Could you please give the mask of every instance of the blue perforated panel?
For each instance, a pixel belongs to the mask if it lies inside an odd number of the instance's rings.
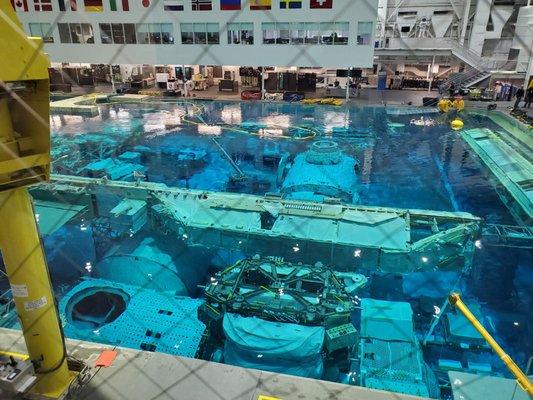
[[[180,356],[194,357],[206,325],[197,320],[197,309],[204,302],[200,300],[179,296],[98,279],[86,279],[76,286],[62,298],[59,307],[64,327],[65,335],[70,338],[113,344],[120,346],[144,350],[157,351]],[[88,289],[104,289],[111,288],[121,290],[130,297],[125,310],[116,320],[97,329],[84,329],[74,325],[66,315],[73,304],[72,300],[79,293]]]

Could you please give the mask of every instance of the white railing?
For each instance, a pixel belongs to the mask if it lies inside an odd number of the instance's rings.
[[[378,48],[382,49],[415,50],[448,50],[458,58],[465,62],[467,66],[463,72],[455,75],[446,81],[441,85],[441,89],[448,89],[452,83],[458,86],[478,75],[481,79],[484,75],[488,75],[494,71],[515,71],[522,72],[526,71],[528,66],[516,61],[511,61],[505,58],[483,57],[481,54],[451,38],[419,38],[397,37],[390,37],[387,45]],[[379,43],[385,44],[387,41],[379,39]]]

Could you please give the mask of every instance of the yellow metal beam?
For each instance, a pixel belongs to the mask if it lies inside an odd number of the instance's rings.
[[[449,302],[459,310],[482,336],[497,354],[511,373],[514,375],[520,387],[530,395],[533,395],[533,385],[529,379],[521,370],[511,358],[499,345],[472,313],[465,304],[458,293],[452,293],[449,297]]]
[[[66,364],[66,352],[55,301],[51,286],[43,250],[40,241],[31,200],[26,188],[23,187],[7,191],[0,192],[0,219],[2,226],[0,230],[0,246],[18,315],[20,319],[23,332],[30,359],[37,362],[38,380],[33,390],[44,397],[58,398],[67,388],[71,378]]]
[[[73,377],[67,368],[66,351],[60,321],[32,204],[26,185],[48,179],[50,163],[49,93],[48,70],[49,62],[42,50],[42,40],[38,38],[28,38],[23,31],[9,1],[0,1],[0,53],[6,61],[0,69],[0,247],[17,312],[19,317],[30,360],[34,363],[37,381],[30,391],[40,398],[59,398],[65,393]]]
[[[29,359],[29,356],[25,354],[18,353],[9,351],[4,351],[0,350],[0,355],[6,356],[7,357],[11,357],[24,361]]]

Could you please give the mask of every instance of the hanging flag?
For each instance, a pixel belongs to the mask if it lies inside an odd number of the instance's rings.
[[[208,11],[212,10],[212,0],[191,0],[192,4],[192,10],[195,11]]]
[[[283,9],[298,9],[302,8],[302,1],[300,0],[280,0],[280,8]]]
[[[167,11],[184,11],[184,9],[183,0],[164,0],[164,10]]]
[[[15,11],[24,12],[28,12],[28,7],[27,0],[11,0],[11,3]]]
[[[333,0],[311,0],[310,8],[313,9],[331,9],[333,6]]]
[[[250,0],[250,9],[253,10],[270,10],[271,8],[271,0]]]
[[[70,0],[70,7],[71,11],[77,11],[77,5],[76,0]]]
[[[84,0],[84,8],[86,12],[102,12],[103,10],[103,4],[102,0]]]
[[[241,0],[221,0],[221,10],[240,10],[241,8]]]
[[[51,0],[34,0],[34,7],[35,11],[53,11],[52,7],[52,3]]]
[[[109,0],[110,6],[110,10],[112,11],[116,11],[118,10],[117,5],[117,1],[120,1],[121,3],[122,11],[129,11],[129,0]]]

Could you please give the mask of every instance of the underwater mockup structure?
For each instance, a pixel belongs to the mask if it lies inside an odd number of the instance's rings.
[[[329,198],[338,199],[347,203],[357,203],[358,199],[357,188],[358,180],[356,174],[358,170],[358,162],[353,158],[344,154],[336,141],[322,139],[312,143],[308,151],[296,156],[291,164],[280,163],[279,168],[284,169],[277,174],[284,176],[280,191],[286,198],[313,201],[322,201]]]
[[[189,245],[216,249],[237,251],[249,255],[277,256],[287,261],[298,261],[313,264],[319,261],[329,264],[340,270],[372,270],[403,273],[412,271],[459,270],[471,268],[475,242],[480,234],[480,219],[468,213],[400,209],[287,200],[268,196],[259,196],[170,188],[163,184],[144,182],[132,183],[55,175],[52,183],[39,186],[32,191],[37,204],[44,200],[52,210],[55,206],[50,203],[58,194],[78,208],[72,219],[81,213],[97,222],[99,235],[102,231],[109,236],[128,235],[140,228],[138,220],[124,212],[117,214],[112,212],[120,203],[135,201],[135,207],[146,216],[139,220],[161,233],[180,238]],[[121,220],[121,227],[117,229],[117,217]]]
[[[303,377],[322,378],[327,368],[341,365],[345,373],[349,373],[350,364],[349,360],[357,340],[357,333],[349,318],[355,307],[357,290],[365,286],[367,279],[361,274],[336,272],[318,263],[314,266],[288,263],[276,258],[256,258],[242,260],[211,278],[205,289],[206,302],[199,308],[199,319],[206,324],[207,330],[201,352],[203,357],[230,364],[276,372],[286,372]]]

